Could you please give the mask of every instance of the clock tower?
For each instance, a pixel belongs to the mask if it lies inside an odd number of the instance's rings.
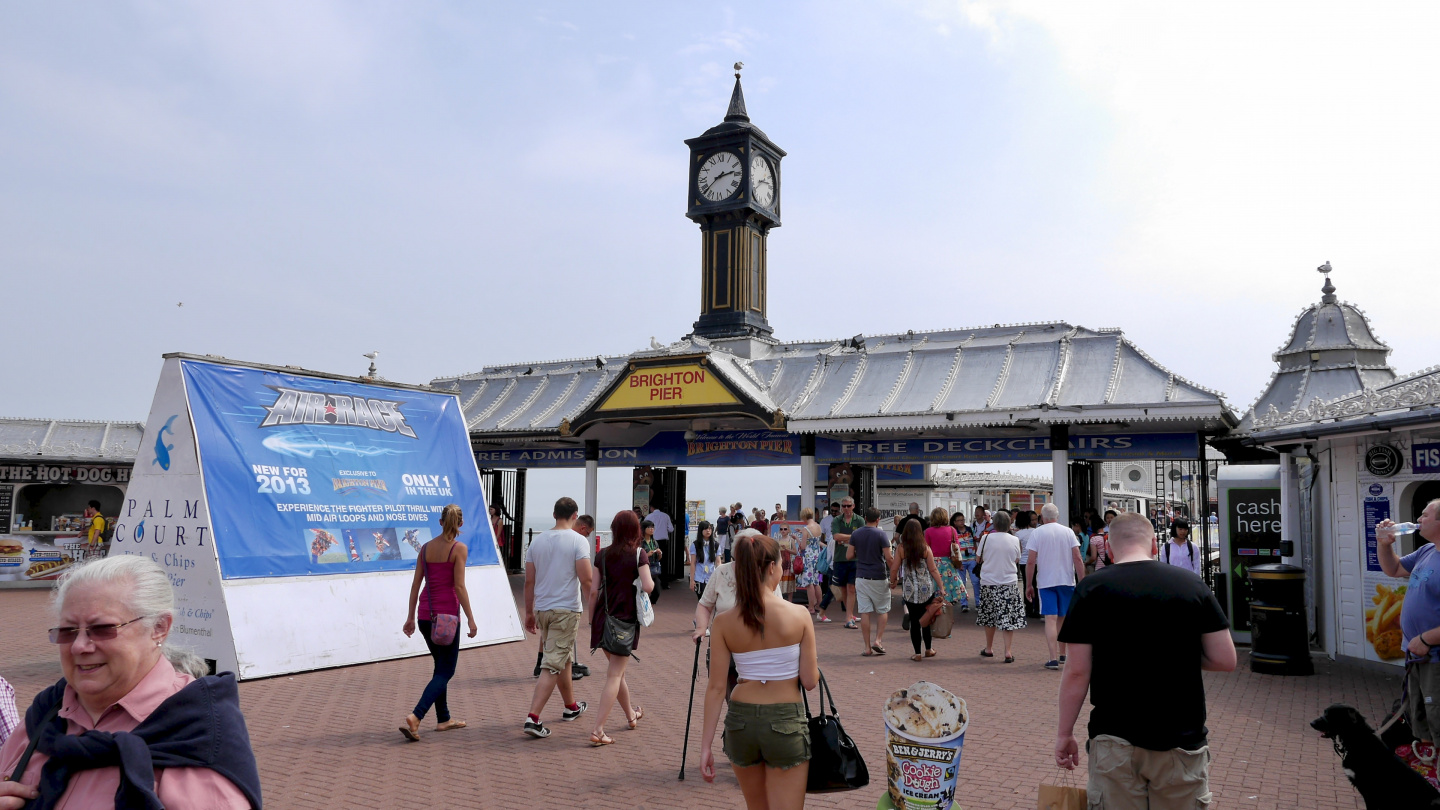
[[[773,331],[767,320],[767,241],[770,230],[780,225],[781,187],[780,160],[787,154],[750,122],[745,105],[737,62],[734,89],[724,121],[698,137],[684,141],[690,147],[687,216],[700,226],[702,238],[701,316],[693,326],[693,334],[710,339],[745,338],[768,338]]]

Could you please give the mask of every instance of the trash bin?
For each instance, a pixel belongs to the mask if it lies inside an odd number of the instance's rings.
[[[1263,674],[1290,675],[1314,675],[1314,668],[1310,656],[1304,598],[1305,571],[1301,568],[1285,564],[1266,564],[1250,567],[1248,573],[1252,588],[1251,612],[1252,642],[1250,659],[1252,672]]]

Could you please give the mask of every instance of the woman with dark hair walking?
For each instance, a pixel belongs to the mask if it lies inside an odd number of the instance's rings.
[[[890,587],[901,586],[902,598],[909,617],[909,630],[914,650],[913,661],[921,661],[923,657],[932,657],[936,654],[931,647],[932,639],[930,627],[921,627],[921,621],[931,600],[937,596],[944,600],[944,585],[925,532],[919,519],[905,522],[901,543],[901,553],[892,556],[889,580]],[[946,525],[942,515],[940,526]]]
[[[697,526],[696,540],[691,545],[688,551],[693,583],[697,599],[703,597],[705,588],[719,561],[719,544],[712,526],[708,521],[700,521]]]
[[[437,731],[465,728],[466,722],[451,719],[447,699],[447,687],[456,670],[460,640],[458,631],[448,643],[437,644],[433,637],[436,616],[458,616],[462,608],[468,623],[468,636],[474,638],[478,632],[465,585],[465,570],[469,549],[456,539],[464,522],[461,507],[449,503],[440,513],[441,535],[424,544],[420,549],[408,601],[408,615],[402,631],[409,637],[417,630],[416,614],[418,601],[419,613],[418,627],[434,661],[433,674],[414,710],[405,719],[400,731],[409,741],[419,741],[420,722],[433,704],[436,711]]]
[[[804,806],[811,748],[801,689],[815,689],[819,679],[814,627],[804,610],[774,593],[782,575],[779,547],[775,540],[759,534],[740,537],[733,548],[736,607],[717,616],[711,628],[710,674],[705,699],[701,756],[702,777],[709,783],[716,777],[712,744],[725,694],[732,655],[738,676],[725,717],[724,747],[749,809],[790,810]]]
[[[639,519],[633,511],[625,510],[616,514],[611,524],[612,542],[597,557],[593,575],[589,609],[592,617],[591,651],[600,648],[607,615],[635,624],[635,637],[631,649],[637,649],[640,632],[636,609],[637,587],[652,595],[655,586],[646,552],[640,546],[641,532]],[[608,667],[603,696],[596,713],[595,728],[590,737],[591,746],[609,745],[615,741],[605,733],[604,725],[612,705],[617,702],[623,711],[630,729],[635,729],[643,715],[642,707],[632,704],[632,697],[625,675],[630,655],[616,655],[606,650]]]

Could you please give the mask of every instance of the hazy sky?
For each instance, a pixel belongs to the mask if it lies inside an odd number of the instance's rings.
[[[1428,317],[1440,240],[1436,4],[1161,4],[926,2],[535,4],[277,2],[8,3],[0,6],[0,245],[10,350],[0,354],[4,415],[144,419],[164,351],[189,351],[345,373],[363,372],[362,352],[380,349],[383,375],[412,383],[498,363],[624,352],[684,336],[698,313],[698,228],[684,218],[686,139],[721,121],[731,87],[730,64],[742,59],[751,118],[784,148],[784,226],[770,238],[770,320],[782,340],[1051,319],[1121,329],[1159,362],[1245,409],[1263,387],[1295,312],[1319,297],[1315,266],[1330,260],[1340,296],[1367,310],[1402,374],[1440,361],[1440,338]],[[714,488],[793,488],[793,471],[758,471]]]

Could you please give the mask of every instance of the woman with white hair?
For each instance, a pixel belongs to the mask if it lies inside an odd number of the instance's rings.
[[[239,703],[235,675],[207,676],[205,663],[193,654],[167,645],[175,614],[174,594],[164,569],[146,556],[119,555],[86,563],[63,577],[53,595],[57,626],[49,630],[50,641],[58,645],[63,679],[39,693],[27,712],[24,725],[0,749],[0,774],[8,780],[24,759],[29,759],[17,781],[0,781],[0,810],[92,807],[261,809],[261,791],[256,763]]]

